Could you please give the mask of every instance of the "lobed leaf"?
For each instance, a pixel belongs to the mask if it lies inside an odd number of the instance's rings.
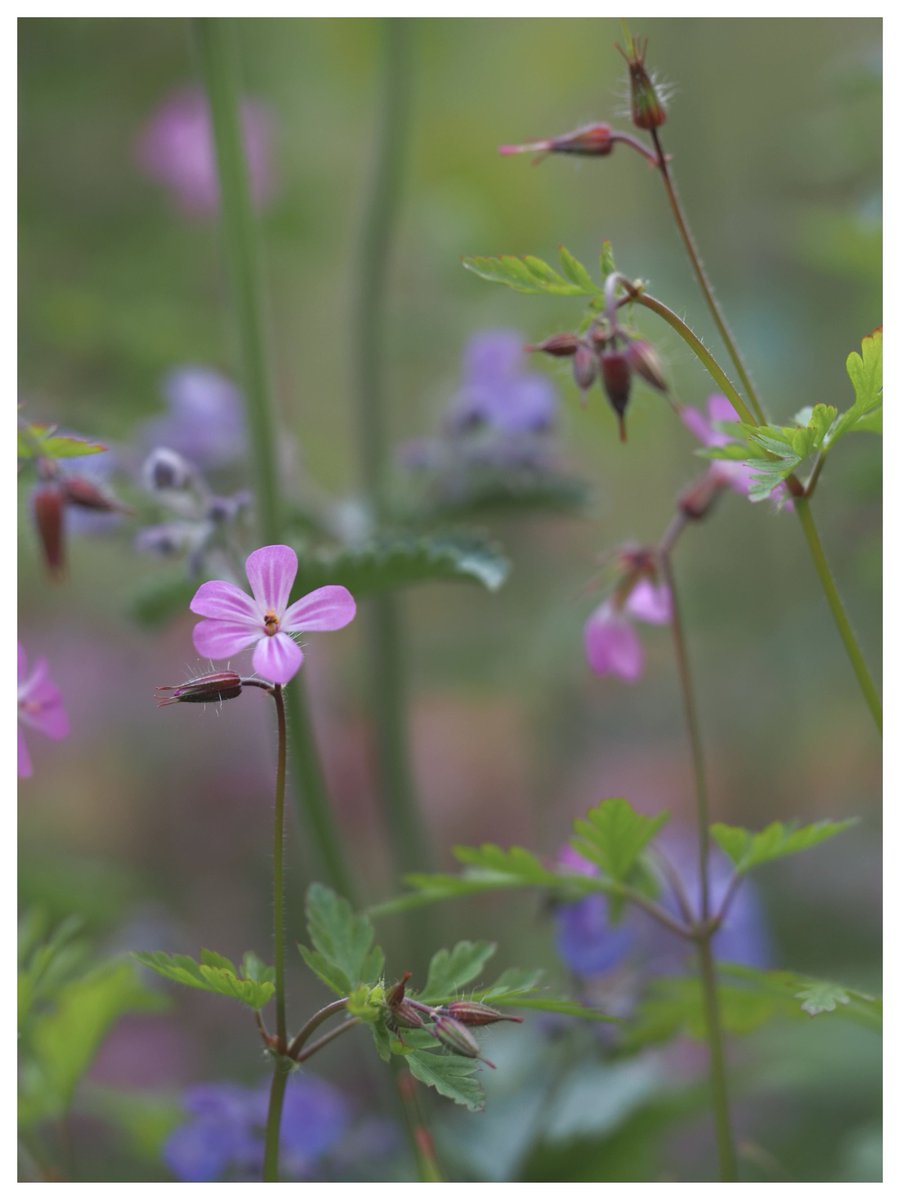
[[[85,456],[104,452],[108,449],[106,445],[83,438],[57,433],[57,426],[43,424],[29,423],[19,427],[18,434],[17,456],[21,459],[48,458],[54,459]]]
[[[142,965],[172,981],[190,987],[235,999],[255,1010],[263,1008],[271,998],[275,990],[274,982],[269,978],[239,978],[236,967],[225,957],[209,950],[202,950],[200,963],[185,955],[170,955],[164,952],[134,952],[132,956]]]
[[[585,819],[575,821],[574,828],[578,836],[571,839],[570,843],[577,852],[598,866],[613,880],[623,882],[636,864],[642,852],[670,818],[666,810],[651,818],[635,811],[625,798],[611,798],[589,811]]]
[[[473,1111],[480,1111],[484,1105],[484,1090],[475,1076],[479,1066],[478,1061],[451,1054],[420,1049],[412,1051],[404,1056],[412,1075],[421,1082],[433,1088],[442,1095]]]
[[[496,943],[461,941],[450,950],[444,949],[438,950],[431,959],[424,988],[417,998],[431,1004],[443,1003],[450,999],[482,972],[484,966],[496,951]]]
[[[348,901],[323,885],[314,882],[308,890],[306,903],[307,927],[316,952],[300,945],[300,951],[308,965],[328,986],[341,995],[347,995],[360,984],[374,984],[380,979],[384,963],[381,947],[374,946],[374,932],[367,915],[355,913]]]
[[[808,849],[854,826],[857,822],[856,817],[840,821],[823,820],[800,828],[775,821],[758,833],[753,833],[745,829],[721,824],[711,826],[710,833],[716,842],[734,864],[736,873],[742,874],[769,861]]]
[[[565,296],[596,296],[601,290],[591,280],[586,270],[569,254],[569,262],[582,268],[586,281],[576,282],[571,277],[567,279],[543,260],[532,256],[519,257],[506,255],[497,257],[467,257],[463,259],[463,266],[486,281],[500,283],[525,294],[545,294]],[[565,259],[563,265],[566,270]]]

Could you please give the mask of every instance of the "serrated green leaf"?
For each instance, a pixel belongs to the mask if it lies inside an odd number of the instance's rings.
[[[564,997],[534,995],[516,998],[508,997],[495,1002],[500,1006],[507,1005],[514,1008],[549,1012],[593,1021],[618,1022],[620,1018],[609,1015]]]
[[[602,295],[602,288],[595,284],[585,266],[569,252],[565,246],[560,245],[559,253],[562,269],[567,278],[586,292],[592,291]]]
[[[577,852],[598,866],[613,880],[623,883],[642,852],[670,818],[666,810],[651,818],[636,812],[624,798],[611,798],[589,811],[584,820],[576,820],[574,827],[577,836],[569,840]]]
[[[260,983],[275,982],[275,968],[266,964],[252,951],[246,951],[242,959],[241,973],[245,978]]]
[[[391,1043],[391,1038],[389,1033],[382,1022],[376,1022],[367,1025],[371,1031],[377,1052],[382,1061],[386,1062],[390,1062],[392,1056]]]
[[[880,1030],[882,1025],[882,1000],[853,988],[783,970],[764,970],[734,963],[722,963],[718,966],[724,975],[741,980],[742,985],[778,998],[780,1013],[795,1018],[830,1015],[836,1018],[847,1019],[875,1030]]]
[[[880,412],[882,401],[882,333],[880,329],[862,340],[861,353],[851,352],[846,361],[846,369],[855,393],[854,404],[839,416],[832,429],[828,441],[829,450],[845,433],[857,431],[881,432]]]
[[[86,456],[104,452],[109,449],[106,445],[86,439],[67,435],[56,434],[57,426],[31,423],[19,428],[17,454],[19,459],[31,459],[41,457],[55,459]]]
[[[425,985],[418,998],[428,1003],[437,1004],[446,1002],[482,973],[484,966],[496,951],[496,943],[461,941],[450,950],[440,949],[433,956],[430,962]]]
[[[303,957],[320,978],[341,995],[347,995],[360,984],[375,984],[380,978],[383,967],[383,955],[380,947],[373,946],[374,932],[367,916],[355,913],[347,901],[322,884],[313,883],[307,891],[306,909],[309,934],[317,954],[313,954],[301,946]]]
[[[856,818],[839,821],[825,820],[797,828],[775,821],[758,833],[752,833],[746,829],[715,823],[710,830],[711,835],[735,866],[736,873],[741,874],[772,860],[808,849],[854,826],[857,822]]]
[[[164,952],[134,952],[132,956],[142,965],[172,981],[190,987],[235,999],[255,1010],[261,1009],[271,998],[275,990],[273,982],[239,978],[233,965],[227,959],[210,951],[203,951],[199,963],[185,955],[170,955]]]
[[[475,871],[496,886],[551,885],[556,882],[556,875],[541,864],[534,854],[524,848],[515,846],[505,850],[493,844],[484,844],[478,848],[457,846],[453,848],[454,856],[469,868],[467,878],[471,879]]]
[[[741,429],[747,442],[759,446],[768,452],[782,458],[795,456],[792,439],[798,431],[791,427],[764,426],[758,427],[742,425]]]
[[[817,980],[801,987],[796,994],[796,998],[801,1001],[801,1009],[813,1016],[826,1012],[833,1012],[839,1003],[845,1005],[850,1004],[850,995],[842,985],[829,982]]]
[[[543,976],[543,971],[539,969],[507,968],[492,985],[469,994],[471,998],[489,1004],[495,1003],[499,1004],[514,997],[527,995],[535,990]]]
[[[513,256],[485,257],[475,256],[463,258],[463,266],[486,281],[501,283],[524,294],[545,294],[567,296],[594,295],[598,289],[592,284],[587,288],[567,280],[541,259],[531,256],[520,258]]]
[[[614,273],[616,269],[612,245],[609,240],[604,240],[601,247],[600,256],[600,265],[601,277],[605,280],[609,275]]]
[[[476,1076],[479,1062],[455,1055],[424,1050],[415,1050],[405,1056],[406,1062],[415,1078],[428,1086],[432,1087],[442,1095],[473,1111],[480,1111],[484,1105],[484,1091]]]

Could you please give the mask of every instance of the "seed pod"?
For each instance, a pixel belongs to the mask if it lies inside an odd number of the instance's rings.
[[[630,365],[649,385],[662,392],[668,392],[668,387],[663,372],[661,359],[653,346],[644,340],[635,340],[628,343],[626,354]]]
[[[682,491],[678,498],[678,509],[686,517],[692,520],[702,519],[708,513],[723,489],[727,485],[713,467],[701,477]]]
[[[436,1019],[431,1031],[440,1042],[455,1053],[468,1058],[479,1059],[493,1068],[494,1064],[483,1058],[476,1039],[461,1022],[451,1017],[441,1014]]]
[[[579,342],[573,360],[572,369],[575,382],[582,391],[587,391],[595,380],[597,372],[597,361],[593,351],[585,342]]]
[[[626,435],[624,417],[630,395],[631,379],[631,368],[626,351],[609,350],[600,355],[601,378],[606,395],[619,420],[620,440],[625,443]]]
[[[503,1021],[522,1022],[522,1017],[505,1014],[488,1006],[475,1001],[460,1000],[451,1002],[445,1006],[439,1011],[466,1025],[475,1026],[481,1026]]]
[[[634,125],[640,129],[651,130],[659,127],[665,122],[667,114],[654,85],[644,66],[647,44],[647,39],[634,38],[627,54],[617,47],[628,65],[630,82],[632,118]]]
[[[66,502],[75,506],[95,511],[132,513],[131,509],[121,503],[88,478],[81,476],[68,476],[63,478],[61,482]]]
[[[555,357],[570,357],[576,354],[579,344],[579,340],[575,334],[569,333],[561,333],[552,336],[539,343],[526,345],[525,349],[530,352],[543,352]]]
[[[174,686],[163,686],[156,689],[158,693],[172,693],[157,700],[160,707],[176,703],[202,703],[219,701],[238,697],[242,691],[242,679],[235,671],[224,671],[204,675]]]
[[[55,578],[60,578],[64,572],[64,530],[63,526],[64,496],[60,485],[56,480],[37,484],[32,494],[32,508],[45,562],[50,573]]]
[[[585,156],[606,156],[612,152],[614,141],[611,128],[605,124],[593,124],[554,138],[543,139],[533,143],[499,146],[499,153],[506,155],[522,153],[538,153],[541,157],[550,153],[564,153]]]
[[[426,1023],[420,1012],[409,1000],[403,999],[398,1004],[391,1006],[388,1018],[388,1024],[394,1028],[402,1028],[417,1029],[424,1028]]]

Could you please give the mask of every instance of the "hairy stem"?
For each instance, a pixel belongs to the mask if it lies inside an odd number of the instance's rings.
[[[261,534],[268,544],[283,541],[281,498],[282,493],[277,448],[276,416],[269,374],[263,327],[257,228],[252,208],[240,124],[238,96],[238,66],[233,23],[229,18],[199,18],[193,23],[212,123],[218,177],[222,234],[228,263],[242,363],[242,379],[247,399],[248,419],[255,470],[255,491]],[[298,787],[296,798],[299,814],[321,859],[329,883],[348,895],[350,876],[343,859],[300,681],[287,694],[288,714],[292,730],[292,766]]]
[[[353,387],[356,403],[361,478],[371,510],[378,525],[389,518],[388,476],[390,439],[384,385],[384,322],[387,271],[398,206],[408,137],[412,21],[385,19],[380,24],[381,48],[377,131],[374,138],[372,166],[364,202],[356,261],[358,285],[355,300],[353,348]],[[368,674],[374,728],[377,784],[382,811],[386,820],[396,871],[427,867],[424,836],[409,766],[407,685],[403,625],[398,597],[388,594],[371,597],[366,603]]]
[[[264,1162],[264,1181],[278,1181],[278,1167],[280,1123],[288,1072],[283,1059],[287,1049],[287,1036],[284,967],[284,814],[286,763],[286,722],[283,687],[275,684],[272,693],[276,708],[278,737],[275,800],[273,857],[273,910],[277,1053],[274,1057],[274,1069],[266,1127]]]
[[[713,1110],[718,1152],[720,1179],[724,1182],[734,1182],[738,1181],[736,1156],[730,1118],[723,1033],[721,1024],[715,967],[711,946],[711,932],[698,942],[698,948],[707,1040],[710,1057],[710,1074]]]
[[[658,130],[653,128],[650,133],[657,153],[657,166],[664,185],[676,225],[686,249],[696,278],[717,328],[740,379],[746,395],[759,423],[765,423],[765,415],[736,342],[728,326],[724,314],[715,297],[712,286],[699,254],[697,246],[689,228],[660,139]]]
[[[296,1059],[306,1043],[318,1027],[332,1016],[344,1011],[347,1004],[347,997],[329,1003],[311,1017],[293,1039],[288,1050],[289,1056]]]
[[[794,498],[794,505],[810,550],[811,555],[824,593],[865,700],[879,733],[882,732],[883,723],[881,699],[838,591],[814,522],[809,502],[806,497],[799,496]]]

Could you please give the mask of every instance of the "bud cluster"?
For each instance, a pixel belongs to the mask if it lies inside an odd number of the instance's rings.
[[[539,351],[555,357],[571,357],[573,377],[581,392],[586,393],[599,377],[606,396],[618,419],[621,442],[626,440],[624,416],[630,397],[632,378],[635,373],[656,390],[664,393],[668,390],[660,358],[653,346],[645,340],[632,338],[619,327],[612,328],[606,320],[596,320],[583,338],[571,333],[556,334],[539,343],[527,346],[528,351]]]
[[[46,565],[51,575],[57,578],[63,574],[65,567],[65,511],[72,508],[97,512],[130,514],[133,510],[120,502],[88,476],[63,472],[55,460],[40,458],[37,463],[40,480],[31,496],[32,510]]]
[[[396,1032],[405,1029],[424,1029],[443,1045],[455,1053],[467,1058],[478,1059],[493,1068],[494,1064],[482,1056],[478,1043],[468,1027],[487,1025],[502,1021],[521,1023],[522,1017],[505,1014],[477,1001],[460,999],[435,1007],[406,996],[406,984],[412,974],[408,971],[384,994],[388,1012],[387,1025]]]

